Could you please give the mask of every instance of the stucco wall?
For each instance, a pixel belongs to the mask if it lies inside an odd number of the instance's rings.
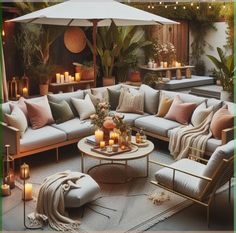
[[[205,63],[206,67],[206,75],[210,74],[211,73],[210,70],[214,68],[214,66],[210,60],[208,59],[206,55],[210,55],[217,56],[217,52],[216,48],[219,47],[223,48],[223,50],[225,50],[224,47],[227,41],[227,33],[226,35],[227,27],[227,23],[223,22],[216,22],[214,25],[217,30],[210,30],[207,34],[205,38],[205,40],[213,47],[206,46],[205,49],[205,53],[202,57],[202,59]],[[193,40],[193,38],[190,31],[189,44],[189,51],[191,55],[191,44]]]

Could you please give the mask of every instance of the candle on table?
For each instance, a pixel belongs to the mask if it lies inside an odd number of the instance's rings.
[[[75,81],[79,82],[81,79],[81,74],[79,73],[75,73]]]
[[[60,82],[63,83],[64,83],[64,75],[60,75]]]
[[[15,176],[13,171],[10,171],[9,174],[9,183],[7,184],[9,184],[11,189],[15,187]]]
[[[64,74],[65,78],[65,82],[69,82],[69,72],[65,72]]]
[[[72,76],[70,74],[68,78],[69,82],[71,82],[71,78]]]
[[[23,200],[28,201],[28,200],[32,200],[32,191],[33,189],[32,184],[28,183],[26,183],[24,187],[22,195],[23,195]],[[25,189],[25,193],[24,195],[24,191]]]
[[[110,138],[114,140],[114,143],[118,143],[119,135],[117,132],[111,132],[110,134]]]
[[[56,73],[56,83],[60,83],[61,77],[60,73]]]
[[[29,170],[29,165],[25,163],[22,165],[21,164],[20,171],[20,178],[22,179],[26,179],[30,177]]]
[[[115,145],[112,145],[112,151],[114,152],[118,152],[119,146],[117,144],[113,144]]]
[[[163,68],[164,64],[164,62],[162,60],[160,63],[160,67]]]
[[[114,140],[112,139],[110,139],[109,142],[109,146],[112,146],[114,144]]]
[[[105,146],[105,141],[100,141],[100,147],[102,150]]]
[[[73,75],[71,78],[71,82],[74,82],[75,81],[75,77]]]
[[[164,68],[167,68],[168,67],[168,63],[166,62],[164,62],[163,65]]]
[[[24,97],[28,96],[28,89],[29,88],[25,87],[22,89],[22,93]]]
[[[123,143],[120,148],[122,149],[120,150],[125,150],[126,148],[126,147]]]
[[[95,139],[97,144],[99,144],[101,140],[102,141],[103,141],[104,133],[103,131],[98,129],[98,130],[95,131]]]
[[[1,187],[2,192],[2,196],[9,196],[11,194],[10,187],[8,184],[3,184]]]

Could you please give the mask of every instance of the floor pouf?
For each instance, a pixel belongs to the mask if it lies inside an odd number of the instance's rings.
[[[79,207],[89,202],[91,202],[100,191],[100,187],[92,177],[86,174],[84,174],[84,176],[78,180],[76,184],[77,184],[81,187],[77,189],[72,189],[67,193],[65,195],[65,207],[68,208],[74,208]]]

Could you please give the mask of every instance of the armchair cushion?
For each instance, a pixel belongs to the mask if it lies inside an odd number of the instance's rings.
[[[200,178],[194,177],[193,176],[176,171],[175,174],[175,181],[174,190],[191,197],[199,199],[200,195],[203,190],[204,187],[199,188]],[[171,167],[183,170],[192,173],[199,175],[203,175],[206,165],[197,162],[189,159],[181,159],[171,165]],[[161,169],[155,173],[155,177],[158,183],[168,188],[173,189],[173,170],[169,168],[163,168]]]

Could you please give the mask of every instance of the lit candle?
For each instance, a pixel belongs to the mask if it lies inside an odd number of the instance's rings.
[[[60,75],[60,82],[63,83],[64,83],[64,75]]]
[[[114,140],[112,139],[110,139],[109,142],[109,146],[112,146],[114,144]]]
[[[164,68],[167,68],[168,67],[168,63],[166,62],[164,62],[163,65]]]
[[[81,78],[81,74],[79,73],[75,73],[75,81],[79,82]]]
[[[57,73],[56,76],[56,83],[60,83],[61,77],[60,73]]]
[[[122,149],[120,150],[125,150],[126,148],[126,147],[123,143],[120,148]]]
[[[32,188],[33,190],[32,184],[28,183],[26,183],[24,187],[23,194],[22,192],[23,198],[22,196],[23,200],[27,201],[32,200]],[[24,195],[24,191],[25,189],[25,193]]]
[[[22,165],[21,164],[20,171],[20,178],[22,179],[26,179],[30,177],[29,169],[29,165],[25,163]]]
[[[176,60],[175,65],[175,67],[178,67],[178,62]]]
[[[119,134],[116,132],[111,132],[110,134],[110,138],[114,140],[114,143],[118,143],[119,138]]]
[[[22,89],[22,93],[24,97],[27,97],[28,95],[28,89],[29,88],[25,87]]]
[[[71,82],[74,82],[75,81],[75,77],[73,75],[71,78]]]
[[[95,139],[97,144],[99,144],[101,140],[102,141],[103,141],[104,133],[103,131],[98,129],[98,130],[95,131]]]
[[[71,82],[71,76],[70,74],[68,78],[69,82]]]
[[[181,63],[178,63],[178,67],[181,67]]]
[[[2,196],[9,196],[11,194],[10,187],[8,184],[3,184],[1,187],[2,192]]]
[[[101,149],[103,149],[105,146],[105,141],[100,141],[100,145],[99,143]]]
[[[69,72],[65,72],[64,74],[65,78],[65,82],[69,82]]]
[[[163,68],[164,64],[164,62],[162,60],[160,63],[160,67]]]

